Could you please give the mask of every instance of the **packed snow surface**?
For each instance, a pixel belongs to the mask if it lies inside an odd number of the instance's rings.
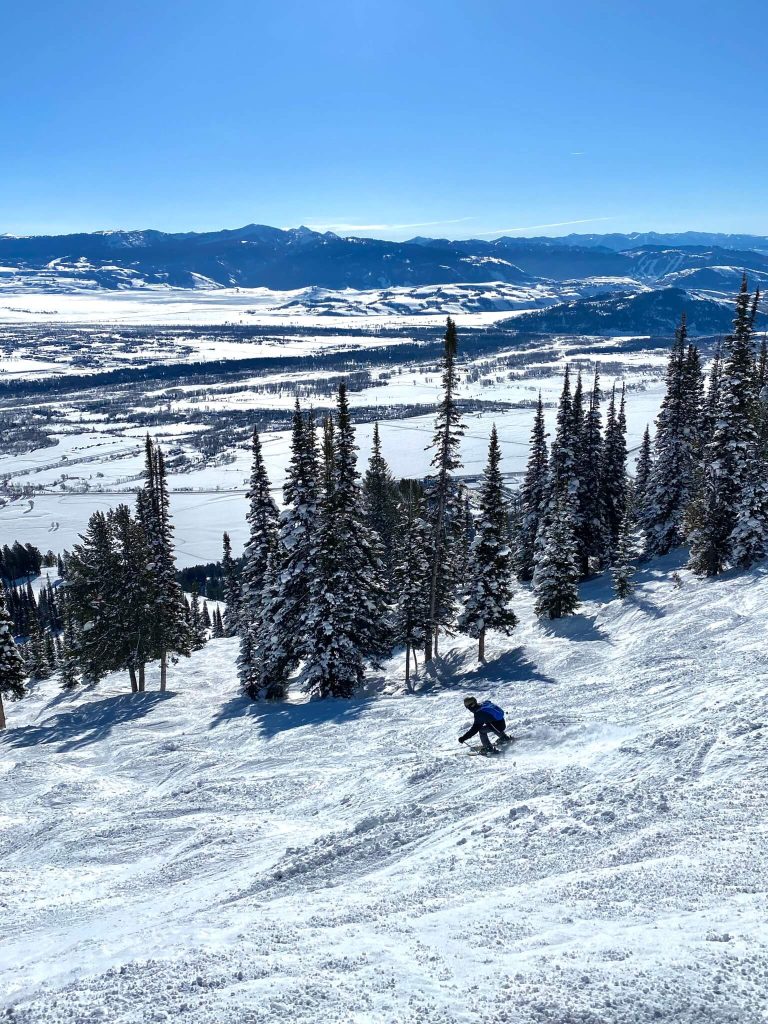
[[[534,620],[527,591],[515,599],[522,622],[513,638],[490,642],[488,666],[478,667],[470,641],[446,642],[436,682],[420,677],[417,695],[402,693],[402,657],[393,660],[360,699],[270,706],[247,703],[237,693],[234,640],[215,641],[171,670],[169,694],[129,695],[125,678],[114,675],[94,689],[63,696],[50,681],[8,709],[10,728],[0,743],[3,801],[0,867],[5,941],[0,947],[2,1000],[14,1024],[173,1021],[207,1024],[354,1022],[381,1024],[531,1024],[758,1023],[768,1012],[766,661],[768,577],[763,573],[696,581],[672,558],[644,569],[636,596],[618,603],[601,580],[584,587],[581,615],[548,626]],[[471,756],[455,739],[466,726],[463,694],[489,696],[506,708],[517,745],[493,759]]]

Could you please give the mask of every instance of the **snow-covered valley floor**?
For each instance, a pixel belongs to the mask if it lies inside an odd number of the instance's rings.
[[[582,615],[550,626],[536,623],[526,591],[516,597],[521,623],[514,637],[489,643],[489,663],[480,670],[469,641],[453,641],[440,664],[441,683],[410,697],[401,692],[402,658],[389,664],[376,696],[346,702],[260,706],[244,702],[237,694],[234,642],[221,639],[174,668],[168,694],[129,695],[124,678],[112,677],[93,690],[63,697],[50,682],[8,709],[10,729],[0,742],[2,790],[0,869],[4,942],[0,946],[3,1003],[14,1024],[171,1021],[240,1024],[281,1021],[383,1024],[571,1024],[642,1024],[653,1021],[755,1024],[768,1018],[768,658],[768,577],[763,572],[699,582],[683,570],[677,587],[672,558],[644,569],[636,595],[624,603],[612,600],[603,580],[585,586]],[[463,694],[489,695],[506,709],[517,746],[495,759],[468,756],[455,739],[466,723]]]

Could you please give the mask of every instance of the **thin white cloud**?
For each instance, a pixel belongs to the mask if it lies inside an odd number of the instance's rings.
[[[463,217],[458,219],[398,224],[388,224],[384,223],[374,224],[355,224],[339,222],[319,224],[310,223],[306,226],[317,231],[338,231],[343,232],[366,231],[397,231],[414,228],[448,225],[462,223],[475,218],[469,217]]]
[[[598,217],[594,218],[579,219],[545,224],[511,227],[480,233],[476,237],[484,237],[497,236],[517,232],[537,230],[582,224],[594,223],[608,221],[616,218],[610,217]]]

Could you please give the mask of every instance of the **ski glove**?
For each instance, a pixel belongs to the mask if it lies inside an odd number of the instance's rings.
[[[458,738],[458,742],[462,745],[465,741],[464,737],[462,736]]]

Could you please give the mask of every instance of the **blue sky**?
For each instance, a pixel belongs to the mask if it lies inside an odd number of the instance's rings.
[[[693,229],[768,233],[768,75],[765,68],[768,4],[703,0],[542,0],[522,3],[515,0],[349,0],[259,2],[255,0],[134,0],[124,3],[39,1],[4,5],[0,91],[0,232],[23,233],[154,227],[165,230],[207,230],[256,222],[284,226],[306,225],[399,239],[421,234],[455,237],[604,231]]]

